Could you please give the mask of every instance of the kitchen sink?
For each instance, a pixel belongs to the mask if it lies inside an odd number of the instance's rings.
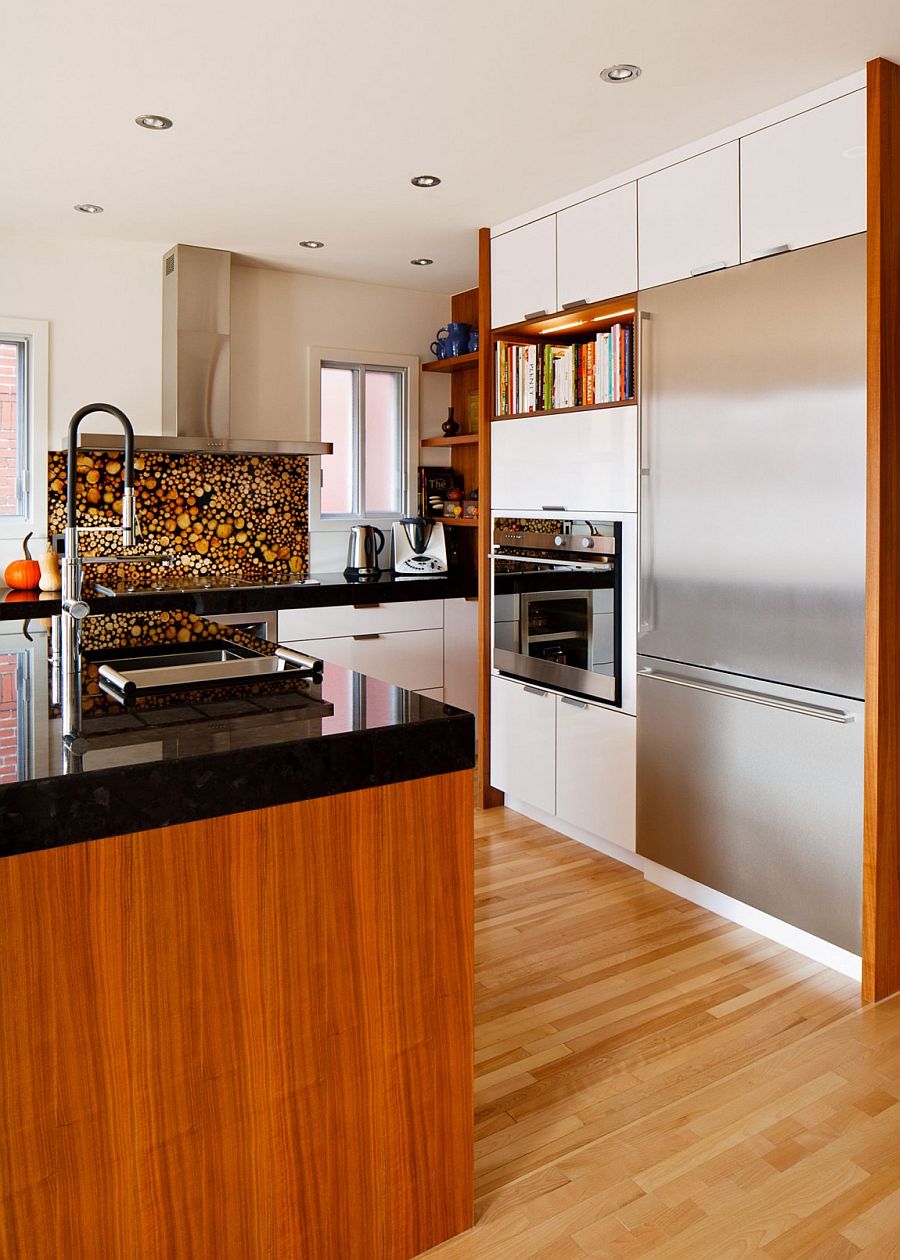
[[[299,675],[321,673],[322,661],[289,648],[277,647],[274,655],[263,654],[227,641],[214,641],[210,643],[171,646],[158,651],[135,654],[122,652],[97,654],[101,684],[106,692],[120,699],[131,700],[138,694],[206,685],[220,685],[287,675],[295,672]]]

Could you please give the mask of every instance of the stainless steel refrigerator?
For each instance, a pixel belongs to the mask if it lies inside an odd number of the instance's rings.
[[[860,951],[862,850],[866,421],[866,277],[864,234],[645,291],[640,298],[642,465],[640,626],[638,646],[638,851],[648,858],[856,953]]]

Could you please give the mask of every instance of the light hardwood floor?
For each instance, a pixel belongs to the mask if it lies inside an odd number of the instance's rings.
[[[579,1260],[583,1257],[663,1256],[697,1260],[761,1255],[786,1260],[900,1257],[900,999],[863,1009],[856,984],[643,881],[639,874],[506,810],[479,814],[476,825],[477,1227],[430,1253],[437,1260]]]

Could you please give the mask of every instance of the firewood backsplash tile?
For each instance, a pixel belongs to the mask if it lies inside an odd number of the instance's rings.
[[[161,569],[167,556],[196,573],[239,573],[248,579],[263,580],[285,572],[305,573],[309,562],[308,509],[308,459],[304,456],[227,456],[202,453],[175,454],[139,451],[135,457],[135,501],[140,530],[133,554],[159,556]],[[77,508],[79,524],[115,524],[121,514],[122,453],[92,451],[78,454]],[[62,532],[65,526],[66,464],[64,452],[50,452],[48,516],[50,535]],[[126,555],[116,534],[82,535],[79,541],[83,555]],[[97,577],[123,573],[119,566],[91,566]]]

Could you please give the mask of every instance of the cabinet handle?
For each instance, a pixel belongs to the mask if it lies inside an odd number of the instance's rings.
[[[853,723],[855,719],[854,715],[841,710],[800,702],[796,702],[783,698],[736,687],[717,685],[670,675],[650,669],[643,669],[638,671],[639,676],[649,678],[687,688],[783,710],[801,715],[843,724]]]
[[[368,633],[366,634],[356,634],[352,636],[354,641],[376,640],[382,636],[378,633]]]
[[[587,710],[589,706],[586,703],[567,696],[561,696],[560,698],[563,703],[582,710]]]
[[[790,251],[791,247],[788,243],[783,243],[764,250],[758,253],[754,256],[754,260],[757,260],[781,254]]]
[[[541,510],[546,512],[553,511],[565,511],[568,509],[563,505],[559,505],[551,504],[549,505],[542,505]]]
[[[579,298],[563,303],[561,307],[562,310],[571,310],[588,304],[588,298]]]
[[[381,603],[366,603],[364,604],[354,604],[352,605],[355,610],[365,610],[382,607]]]
[[[690,276],[698,276],[706,274],[726,268],[727,263],[723,260],[696,267],[691,269]]]
[[[526,321],[548,316],[548,311],[545,309],[539,309],[525,314],[523,318]]]
[[[537,696],[542,698],[547,696],[548,692],[532,686],[530,685],[523,685],[523,691],[529,694]]]

